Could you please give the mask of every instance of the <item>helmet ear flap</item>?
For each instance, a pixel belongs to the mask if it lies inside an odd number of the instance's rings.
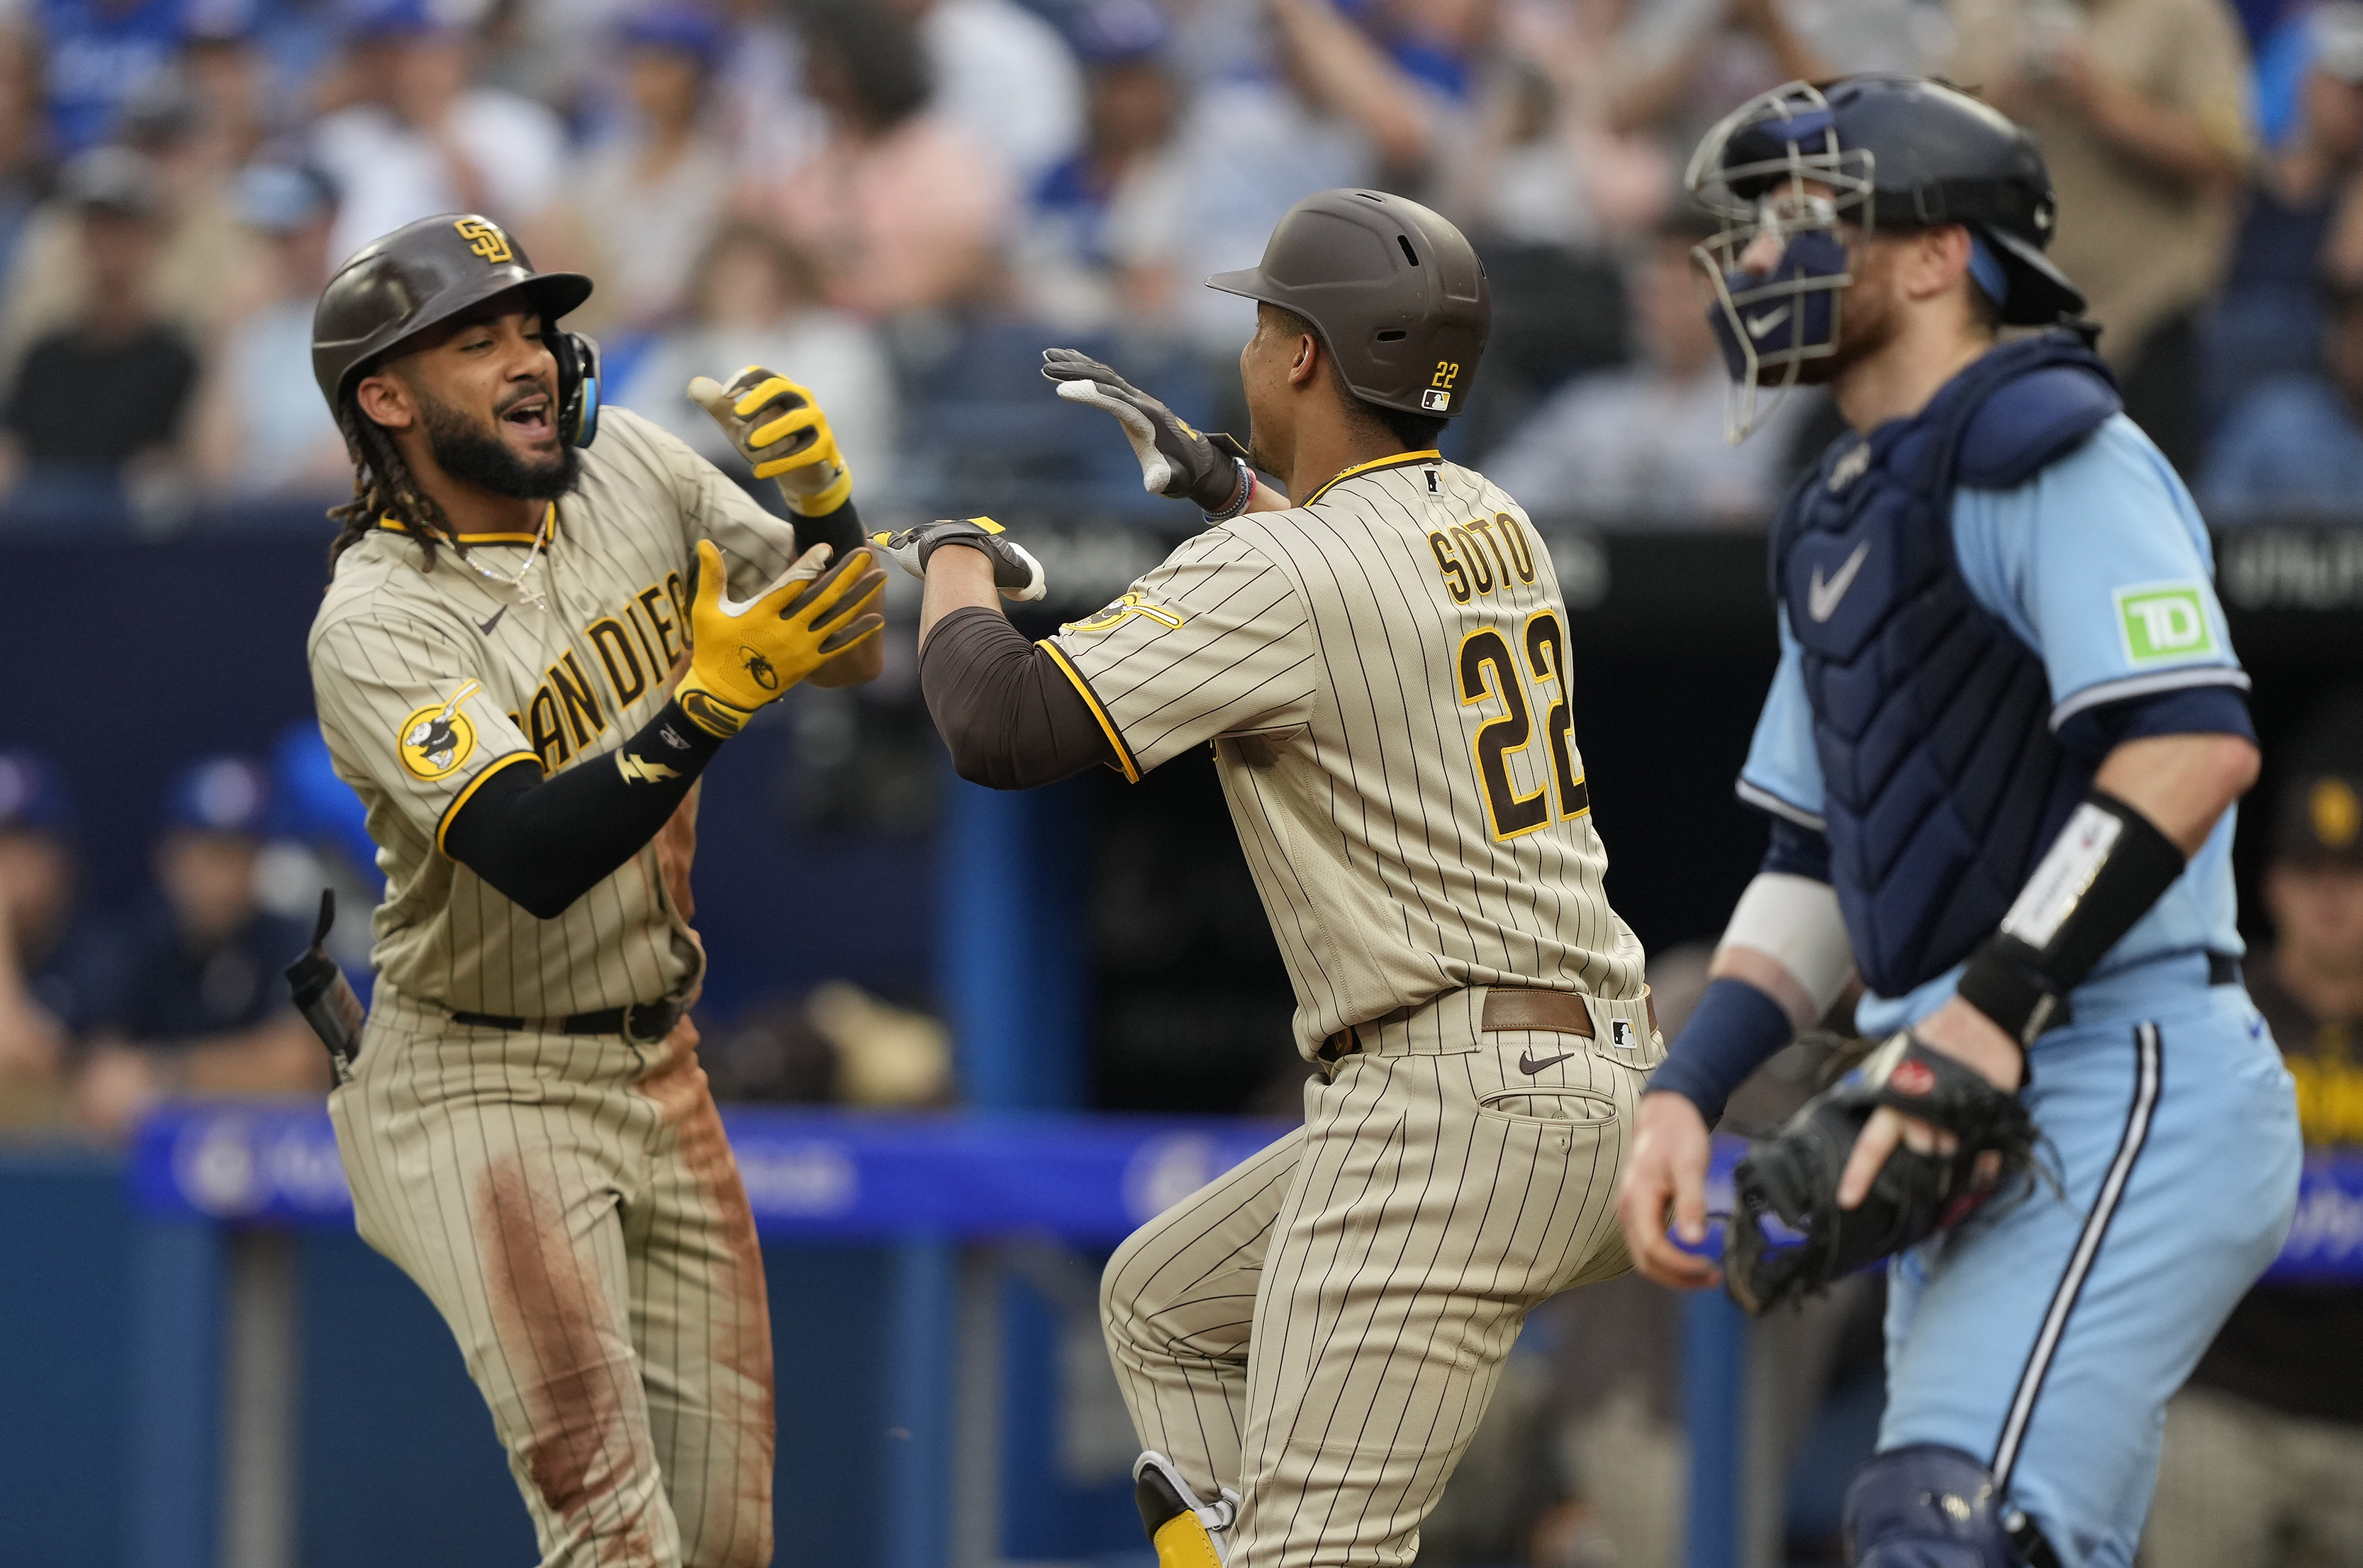
[[[601,403],[599,352],[595,340],[584,334],[561,331],[549,334],[549,346],[557,363],[558,428],[570,446],[588,447],[595,438]]]

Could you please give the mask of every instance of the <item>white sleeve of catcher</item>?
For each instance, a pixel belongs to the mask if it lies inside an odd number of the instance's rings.
[[[1798,999],[1808,1005],[1807,1018],[1817,1020],[1826,1013],[1845,989],[1856,971],[1850,944],[1834,888],[1828,884],[1792,873],[1764,872],[1753,878],[1736,908],[1715,952],[1718,965],[1730,949],[1746,948],[1770,961],[1794,983],[1797,998],[1779,998],[1794,1014]]]

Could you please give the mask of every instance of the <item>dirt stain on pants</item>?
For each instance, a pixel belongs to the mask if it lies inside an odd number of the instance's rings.
[[[478,1230],[496,1340],[507,1360],[524,1419],[512,1441],[514,1459],[544,1503],[553,1536],[547,1558],[552,1562],[658,1564],[677,1561],[664,1538],[673,1532],[657,1487],[657,1469],[623,1312],[604,1292],[569,1238],[566,1210],[549,1184],[537,1182],[514,1155],[487,1165],[477,1188]]]

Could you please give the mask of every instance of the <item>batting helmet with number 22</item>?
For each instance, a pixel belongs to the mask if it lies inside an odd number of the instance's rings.
[[[1370,403],[1405,412],[1448,417],[1459,412],[1481,356],[1490,326],[1490,296],[1482,264],[1459,228],[1435,212],[1396,195],[1342,187],[1317,193],[1298,202],[1277,225],[1259,268],[1210,276],[1207,286],[1293,311],[1315,326],[1350,391]]]

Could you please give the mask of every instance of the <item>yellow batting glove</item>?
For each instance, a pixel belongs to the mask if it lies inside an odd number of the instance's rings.
[[[834,566],[826,566],[831,547],[816,544],[751,601],[735,602],[726,596],[726,574],[719,552],[709,539],[697,544],[697,587],[691,612],[693,643],[690,662],[674,697],[692,722],[723,739],[737,735],[756,710],[775,700],[826,661],[874,635],[884,624],[878,607],[886,575],[868,548],[852,550]]]
[[[773,480],[791,510],[804,516],[819,516],[837,510],[850,496],[850,471],[836,443],[826,414],[809,390],[760,366],[748,366],[726,387],[704,376],[695,377],[687,388],[688,395],[704,408],[753,466],[756,478]]]

